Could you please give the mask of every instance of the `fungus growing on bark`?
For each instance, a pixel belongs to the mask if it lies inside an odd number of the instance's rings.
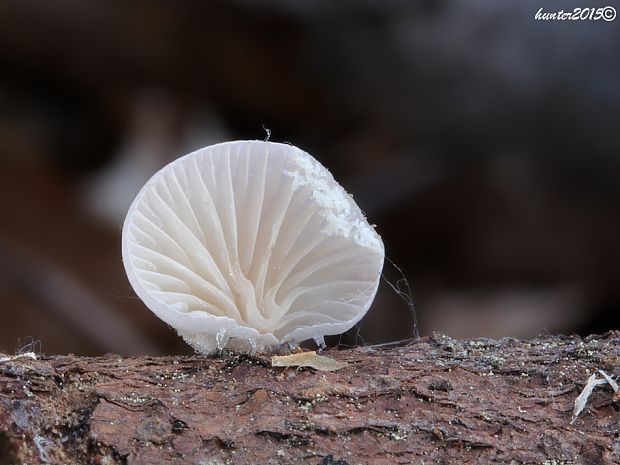
[[[384,260],[384,248],[380,237],[368,223],[357,205],[326,169],[309,154],[291,145],[259,141],[235,141],[206,147],[173,161],[158,172],[145,184],[131,205],[124,223],[122,237],[123,262],[131,285],[150,310],[171,326],[199,352],[208,353],[227,347],[237,350],[265,351],[285,342],[296,343],[312,338],[322,345],[323,336],[343,333],[359,321],[369,308],[376,293]]]

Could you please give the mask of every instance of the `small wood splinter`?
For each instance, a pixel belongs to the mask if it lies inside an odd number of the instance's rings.
[[[346,367],[347,363],[323,356],[317,355],[315,351],[309,351],[282,356],[272,356],[271,361],[273,367],[309,367],[321,371],[334,371]]]

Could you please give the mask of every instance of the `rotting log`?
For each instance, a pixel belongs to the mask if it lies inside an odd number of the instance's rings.
[[[571,425],[573,403],[589,376],[600,368],[613,376],[620,372],[620,331],[586,338],[547,336],[526,341],[481,339],[461,341],[437,334],[403,346],[326,350],[323,354],[348,363],[346,367],[334,372],[272,367],[269,357],[226,354],[210,357],[147,357],[124,358],[112,355],[93,358],[62,356],[31,358],[4,357],[0,363],[0,464],[215,464],[302,464],[319,465],[472,463],[547,464],[597,464],[620,463],[620,413],[609,386],[595,389],[582,415]]]

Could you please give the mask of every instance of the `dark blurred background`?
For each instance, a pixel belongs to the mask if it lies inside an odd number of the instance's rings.
[[[402,269],[411,286],[422,335],[438,330],[453,336],[531,336],[542,331],[588,334],[618,328],[620,309],[619,263],[620,259],[620,21],[535,22],[534,15],[542,6],[547,11],[606,5],[558,1],[485,2],[466,0],[353,1],[263,0],[202,1],[0,0],[0,351],[15,352],[38,340],[36,349],[48,353],[186,353],[190,350],[133,295],[120,261],[120,229],[127,207],[142,184],[163,164],[202,145],[236,139],[264,139],[263,125],[272,130],[272,140],[291,142],[317,157],[355,198],[384,239],[388,256]],[[384,282],[372,309],[360,325],[341,340],[350,343],[377,343],[410,337],[413,325],[407,304]],[[386,263],[386,279],[405,288],[396,268]]]

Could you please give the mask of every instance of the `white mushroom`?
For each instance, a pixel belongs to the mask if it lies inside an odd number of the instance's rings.
[[[380,237],[368,223],[357,205],[326,169],[309,154],[291,145],[259,141],[237,141],[208,146],[178,159],[164,167],[149,180],[136,197],[127,214],[122,233],[123,262],[131,285],[150,310],[171,326],[199,352],[208,353],[226,347],[239,350],[266,351],[282,343],[315,339],[320,345],[324,336],[342,333],[359,321],[369,308],[376,293],[384,260],[384,248]]]

